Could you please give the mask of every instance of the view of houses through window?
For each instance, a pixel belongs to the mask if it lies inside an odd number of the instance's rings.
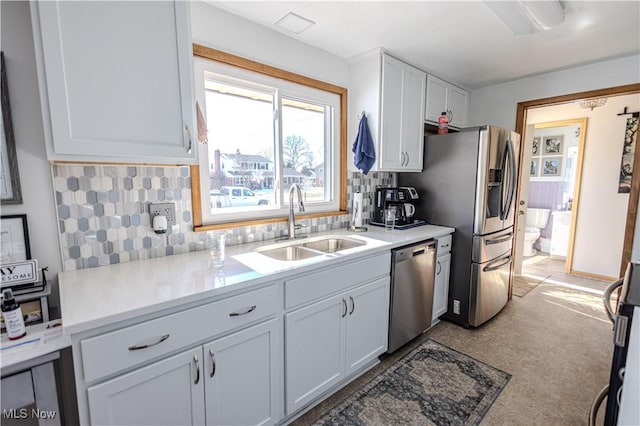
[[[325,164],[332,159],[334,139],[334,105],[282,89],[207,72],[204,85],[207,127],[208,131],[207,168],[209,175],[210,213],[214,215],[232,212],[280,209],[288,205],[288,192],[293,184],[298,184],[302,190],[304,202],[308,205],[332,202],[332,177],[327,174]]]

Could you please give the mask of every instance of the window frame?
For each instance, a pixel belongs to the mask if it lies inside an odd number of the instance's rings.
[[[296,215],[298,218],[305,219],[341,215],[347,214],[346,208],[347,196],[347,89],[254,61],[201,45],[193,43],[193,51],[194,57],[210,60],[229,65],[275,78],[335,94],[339,96],[340,110],[338,130],[339,143],[337,147],[338,161],[332,166],[336,171],[333,178],[338,179],[337,193],[335,197],[338,202],[338,210],[322,211]],[[280,212],[273,211],[265,212],[266,216],[274,213],[278,216],[234,221],[223,221],[207,224],[203,224],[202,201],[200,178],[200,164],[190,166],[191,176],[191,188],[194,230],[195,232],[271,223],[286,222],[289,218]]]

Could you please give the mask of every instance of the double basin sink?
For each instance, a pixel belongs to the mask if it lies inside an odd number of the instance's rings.
[[[258,248],[256,252],[273,259],[283,261],[294,261],[308,259],[315,257],[338,252],[368,244],[366,242],[350,238],[333,236],[327,236],[325,237],[320,237],[307,240],[292,240],[282,243]]]

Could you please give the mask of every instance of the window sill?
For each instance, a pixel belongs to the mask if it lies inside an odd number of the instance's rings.
[[[275,217],[273,218],[263,218],[251,220],[223,222],[212,224],[203,224],[198,226],[194,226],[194,232],[204,232],[225,229],[250,226],[262,225],[266,224],[286,222],[288,221],[288,217]],[[305,214],[295,214],[296,219],[309,219],[334,216],[347,215],[349,212],[341,210],[342,211],[321,212],[317,212]]]

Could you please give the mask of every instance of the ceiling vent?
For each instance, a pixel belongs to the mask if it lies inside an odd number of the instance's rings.
[[[292,33],[299,34],[306,30],[310,27],[315,24],[315,22],[292,12],[290,12],[277,21],[274,25],[287,31]]]
[[[520,1],[485,1],[485,3],[511,30],[516,35],[523,35],[547,31],[560,24],[564,21],[565,13],[563,8],[559,1],[554,0],[548,1]]]

